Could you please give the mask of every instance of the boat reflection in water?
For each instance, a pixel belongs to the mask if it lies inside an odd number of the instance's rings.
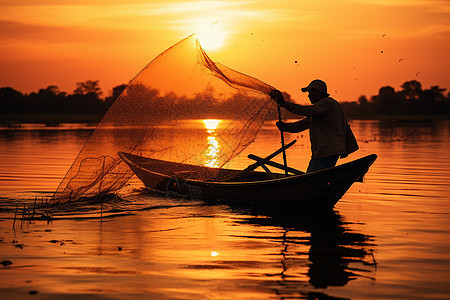
[[[269,237],[274,242],[279,243],[280,252],[272,254],[280,257],[279,271],[265,275],[274,279],[269,286],[278,295],[285,297],[301,296],[310,299],[328,297],[323,289],[347,285],[349,281],[361,278],[375,280],[376,262],[373,252],[376,246],[373,242],[373,236],[368,235],[352,230],[352,224],[347,222],[337,213],[332,210],[319,216],[310,216],[277,212],[258,211],[239,208],[235,210],[248,216],[241,221],[244,224],[257,226],[263,228],[268,226],[281,229],[282,236]],[[246,238],[261,239],[257,236],[251,237]],[[311,292],[311,287],[318,290]]]
[[[209,167],[215,168],[219,167],[219,163],[218,158],[220,151],[220,145],[216,137],[216,131],[217,127],[221,121],[216,119],[206,119],[202,120],[209,135],[207,137],[208,145],[204,154],[205,155],[204,166]]]

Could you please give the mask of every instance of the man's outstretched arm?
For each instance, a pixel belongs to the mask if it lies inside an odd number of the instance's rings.
[[[276,124],[279,130],[286,132],[297,133],[305,130],[309,128],[310,121],[308,117],[292,123],[278,122]]]
[[[285,102],[284,104],[284,108],[291,112],[295,114],[306,116],[316,116],[323,115],[327,114],[333,109],[334,103],[325,99],[323,99],[313,105],[301,105],[290,102]]]

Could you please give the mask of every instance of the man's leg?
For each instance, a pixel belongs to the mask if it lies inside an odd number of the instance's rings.
[[[307,168],[307,173],[316,171],[327,168],[334,167],[339,159],[339,155],[335,155],[333,156],[326,157],[320,158],[312,158],[309,163],[308,170]]]

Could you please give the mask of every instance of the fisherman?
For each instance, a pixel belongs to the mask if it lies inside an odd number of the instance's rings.
[[[348,124],[343,111],[339,103],[328,95],[326,82],[316,79],[311,82],[308,86],[301,89],[302,92],[307,92],[312,105],[301,105],[290,102],[286,102],[281,92],[277,90],[273,90],[269,95],[282,107],[295,114],[300,115],[305,117],[297,122],[287,123],[280,121],[276,123],[279,130],[283,132],[297,133],[309,129],[310,131],[311,150],[312,154],[307,171],[311,172],[335,166],[339,158],[343,158],[358,149],[358,145]]]

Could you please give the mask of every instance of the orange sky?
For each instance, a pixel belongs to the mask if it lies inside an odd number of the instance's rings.
[[[403,82],[415,79],[421,81],[425,89],[435,84],[450,89],[450,0],[341,0],[199,1],[83,0],[0,0],[0,87],[10,86],[23,92],[36,91],[49,85],[58,85],[60,89],[71,93],[75,88],[76,81],[99,80],[104,93],[108,94],[113,86],[128,82],[149,62],[160,53],[191,33],[205,31],[223,39],[223,45],[216,49],[205,49],[211,58],[239,71],[255,77],[291,94],[298,103],[307,103],[307,96],[298,90],[317,77],[325,80],[333,97],[340,101],[356,101],[361,94],[375,95],[381,86],[390,85],[398,90]]]

